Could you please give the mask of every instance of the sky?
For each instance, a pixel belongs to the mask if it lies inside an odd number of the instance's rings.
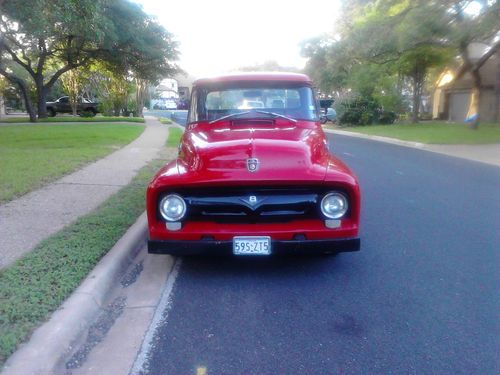
[[[251,66],[271,60],[277,61],[281,66],[303,68],[306,60],[300,56],[300,42],[306,39],[335,31],[336,16],[340,9],[340,0],[310,0],[298,2],[282,0],[174,0],[133,0],[142,5],[146,13],[156,16],[160,22],[167,30],[175,35],[175,39],[180,43],[179,49],[181,53],[179,64],[182,69],[196,78],[232,71],[240,67]]]

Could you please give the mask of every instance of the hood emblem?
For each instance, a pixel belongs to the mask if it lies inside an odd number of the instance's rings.
[[[262,203],[262,199],[257,198],[257,196],[251,195],[246,198],[238,198],[247,205],[251,206],[252,209],[261,203]]]
[[[251,158],[247,159],[247,170],[250,172],[256,172],[259,168],[260,161],[256,158]]]

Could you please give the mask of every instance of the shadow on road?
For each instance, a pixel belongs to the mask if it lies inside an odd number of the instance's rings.
[[[333,256],[326,256],[322,255],[312,256],[296,256],[276,257],[183,257],[183,272],[189,272],[198,277],[209,278],[229,277],[232,278],[254,276],[270,278],[276,278],[304,276],[331,271],[342,268],[343,261],[341,255]]]

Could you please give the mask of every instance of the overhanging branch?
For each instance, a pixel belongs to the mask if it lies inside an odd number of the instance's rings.
[[[4,39],[0,39],[0,47],[4,49],[7,53],[11,55],[13,61],[20,65],[26,70],[28,71],[30,75],[35,76],[35,73],[30,65],[22,61],[12,49],[6,44]]]

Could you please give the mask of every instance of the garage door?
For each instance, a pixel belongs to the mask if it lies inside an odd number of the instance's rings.
[[[470,102],[470,93],[464,92],[466,93],[450,93],[450,101],[449,120],[452,121],[462,122],[465,120],[468,110]]]

